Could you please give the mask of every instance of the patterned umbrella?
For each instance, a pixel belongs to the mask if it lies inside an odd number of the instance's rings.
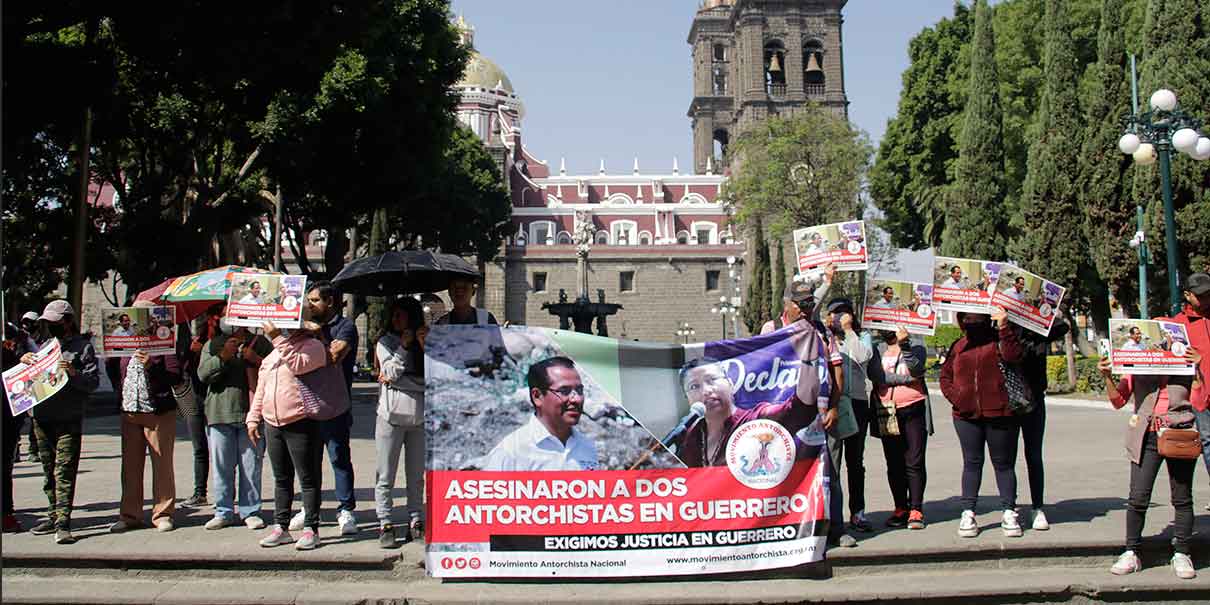
[[[226,300],[231,287],[231,274],[242,272],[261,273],[270,273],[261,269],[231,265],[227,265],[168,280],[139,294],[135,300],[147,300],[176,307],[177,322],[188,321],[203,314],[212,305]]]

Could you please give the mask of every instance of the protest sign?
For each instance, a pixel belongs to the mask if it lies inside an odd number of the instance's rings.
[[[799,273],[808,274],[820,271],[822,267],[830,263],[839,271],[849,271],[864,270],[868,268],[868,252],[866,244],[864,221],[849,221],[798,229],[793,233]]]
[[[266,321],[270,321],[279,328],[300,328],[306,281],[306,276],[240,272],[231,275],[231,286],[226,307],[226,318],[229,324],[237,326],[259,327]]]
[[[990,313],[991,294],[994,290],[1003,263],[980,260],[937,256],[934,263],[933,294],[935,309],[939,311]]]
[[[933,286],[929,284],[876,278],[869,278],[870,288],[866,293],[861,322],[863,327],[873,330],[883,330],[894,331],[902,325],[911,334],[931,335],[935,333],[937,315],[933,306]]]
[[[1004,308],[1009,321],[1044,336],[1049,334],[1065,292],[1065,288],[1018,267],[1007,263],[1002,265],[999,276],[991,298],[991,305]]]
[[[617,340],[543,328],[480,326],[435,326],[426,341],[427,569],[435,577],[610,577],[704,574],[787,567],[823,558],[827,507],[823,457],[827,454],[815,407],[828,396],[827,361],[815,330],[798,325],[755,338],[683,346]],[[716,442],[706,440],[706,423],[732,419],[730,435]],[[804,404],[794,397],[800,390],[815,400]]]
[[[141,350],[149,355],[171,354],[175,352],[177,330],[174,307],[159,306],[155,307],[110,307],[102,310],[102,318],[101,357],[128,357],[133,355],[136,350]]]
[[[25,412],[59,392],[69,382],[66,371],[58,367],[64,358],[57,338],[50,338],[35,355],[35,362],[31,365],[19,363],[3,373],[3,381],[10,409],[15,416]]]
[[[1190,345],[1185,325],[1176,322],[1133,319],[1109,319],[1112,372],[1116,374],[1128,374],[1193,375],[1195,367],[1184,356]]]

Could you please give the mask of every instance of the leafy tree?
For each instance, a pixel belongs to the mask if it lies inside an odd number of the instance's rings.
[[[971,55],[970,87],[959,146],[959,155],[955,168],[955,183],[952,196],[946,205],[945,222],[941,252],[946,255],[994,259],[1003,257],[1008,216],[1003,205],[1005,199],[1003,130],[999,88],[995,58],[995,38],[991,22],[992,13],[985,0],[976,0],[974,30]]]
[[[763,227],[757,218],[755,225],[750,230],[755,258],[752,268],[752,275],[749,281],[746,300],[741,311],[741,318],[750,334],[758,334],[764,323],[772,319],[771,304],[773,295],[770,284],[771,280],[771,273],[769,252]]]

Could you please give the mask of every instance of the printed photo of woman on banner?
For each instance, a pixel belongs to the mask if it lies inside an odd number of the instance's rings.
[[[680,575],[776,568],[822,559],[827,526],[820,405],[826,406],[829,390],[826,353],[815,330],[802,322],[762,337],[685,346],[624,341],[544,328],[480,326],[437,326],[426,343],[426,393],[428,570],[436,577],[575,577]]]

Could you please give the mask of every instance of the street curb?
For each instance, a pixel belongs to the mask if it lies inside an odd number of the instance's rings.
[[[210,553],[204,557],[190,553],[171,553],[143,554],[119,552],[96,554],[85,554],[68,552],[44,553],[4,553],[0,561],[4,568],[55,568],[62,569],[103,568],[239,570],[250,568],[304,571],[310,570],[333,571],[391,571],[401,559],[403,554],[396,552],[384,553],[380,556],[343,553],[337,556],[316,557],[304,552],[296,552],[291,549],[289,553]]]

